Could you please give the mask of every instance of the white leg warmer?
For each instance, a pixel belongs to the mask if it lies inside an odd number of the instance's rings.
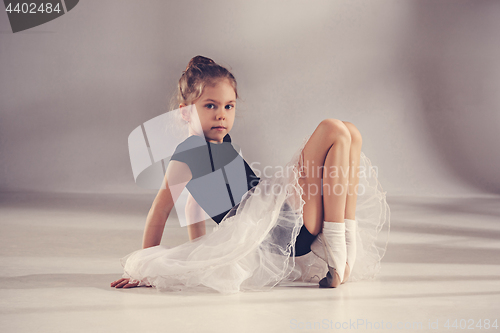
[[[344,219],[345,227],[346,246],[347,254],[347,262],[349,265],[350,271],[352,272],[356,258],[356,239],[357,221],[350,219]]]

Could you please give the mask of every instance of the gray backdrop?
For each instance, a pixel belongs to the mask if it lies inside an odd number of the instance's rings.
[[[231,136],[242,148],[246,161],[275,166],[285,164],[303,140],[323,118],[335,118],[356,123],[364,137],[363,150],[377,168],[383,188],[390,195],[467,195],[500,193],[500,139],[500,45],[497,40],[500,29],[500,1],[421,1],[247,1],[84,0],[61,18],[23,32],[12,34],[6,13],[0,11],[0,191],[30,191],[104,193],[151,193],[157,191],[141,189],[134,182],[129,159],[127,140],[129,133],[142,123],[168,110],[168,103],[175,90],[178,79],[191,57],[204,54],[231,69],[238,80],[241,99],[237,107],[237,117]]]

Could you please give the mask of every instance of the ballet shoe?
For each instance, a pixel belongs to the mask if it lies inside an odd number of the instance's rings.
[[[321,237],[322,232],[320,232],[315,239],[311,245],[310,248],[313,253],[327,263],[328,263],[326,253],[323,246],[322,235]]]
[[[326,276],[322,279],[319,282],[319,287],[322,288],[331,288],[331,287],[333,283],[333,278],[330,272],[331,271],[328,271]]]
[[[356,238],[357,220],[348,219],[344,219],[345,226],[346,230],[346,249],[347,255],[346,266],[344,274],[344,278],[342,284],[348,281],[355,263],[356,257]],[[313,253],[327,263],[326,253],[323,249],[323,245],[322,238],[318,235],[311,245],[311,250]]]
[[[346,262],[346,266],[345,268],[343,281],[340,283],[343,284],[349,280],[350,275],[351,271],[349,266]]]
[[[338,276],[341,283],[344,277],[346,262],[346,252],[345,231],[345,227],[344,223],[330,222],[324,222],[323,232],[320,232],[311,246],[313,253],[325,261],[328,266],[328,271],[327,276],[320,281],[320,287],[327,288],[338,287],[334,285],[334,280],[335,272]]]
[[[312,252],[317,256],[323,260],[323,261],[327,262],[327,259],[326,254],[323,247],[323,242],[321,241],[322,237],[322,232],[320,232],[312,243],[310,247]]]

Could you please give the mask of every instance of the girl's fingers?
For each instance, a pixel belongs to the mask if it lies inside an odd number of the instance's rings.
[[[120,279],[115,281],[111,283],[111,287],[120,288],[130,288],[137,287],[139,283],[129,283],[129,279],[123,278]]]
[[[122,277],[121,279],[114,281],[111,283],[111,287],[113,287],[120,283],[124,280]]]
[[[122,286],[127,283],[128,283],[128,279],[123,278],[119,280],[117,284],[118,285]]]
[[[127,285],[129,280],[127,279],[122,279],[122,281],[120,281],[117,285],[116,283],[115,288],[121,288],[126,285]]]
[[[137,283],[130,283],[126,284],[123,288],[130,288],[135,287],[139,284]]]

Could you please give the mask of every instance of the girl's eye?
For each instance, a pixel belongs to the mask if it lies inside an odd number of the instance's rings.
[[[204,106],[208,109],[215,109],[215,105],[213,104],[207,104]],[[234,108],[234,105],[226,105],[226,109],[229,110]]]

